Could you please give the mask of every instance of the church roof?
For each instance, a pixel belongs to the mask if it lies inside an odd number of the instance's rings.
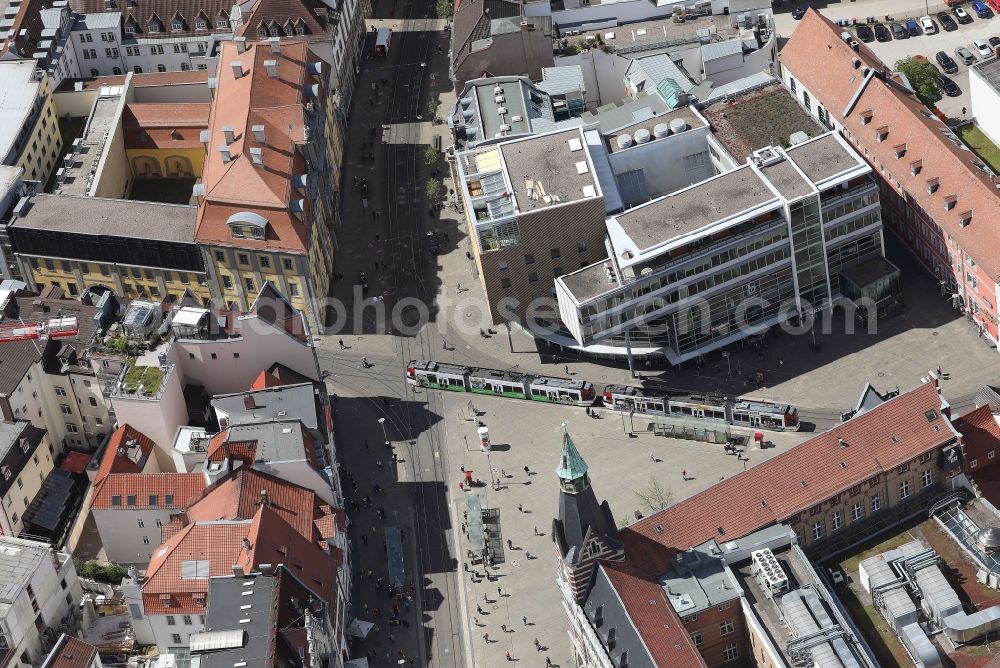
[[[581,478],[587,474],[588,468],[586,463],[580,454],[568,433],[568,425],[564,421],[563,425],[564,429],[563,445],[559,465],[556,470],[556,473],[560,479],[568,480],[572,480]]]

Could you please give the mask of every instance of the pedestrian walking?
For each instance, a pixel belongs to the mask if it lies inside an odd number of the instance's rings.
[[[523,505],[519,503],[518,506],[518,508],[519,512],[524,513]]]
[[[682,479],[683,481],[687,481],[688,479],[687,471],[686,470],[682,470]]]
[[[652,463],[656,463],[656,459],[653,453],[654,452],[650,452],[650,459]]]
[[[501,624],[501,626],[502,632],[507,633],[508,631],[506,624]]]
[[[384,466],[381,460],[377,460],[376,463],[376,465],[380,471],[384,469]]]
[[[478,627],[479,626],[479,622],[477,617],[474,617],[474,625]]]
[[[540,642],[538,638],[534,638],[534,645],[536,649],[536,651],[541,651],[541,646]]]
[[[507,539],[507,543],[508,549],[513,550],[512,541],[511,539]]]
[[[368,541],[368,538],[366,534],[362,534],[361,537],[363,544],[367,545]]]
[[[569,375],[570,375],[570,371],[568,365],[565,365],[564,368],[566,374]]]
[[[506,660],[509,661],[513,661],[513,658],[510,651],[507,651],[506,654]]]
[[[539,536],[540,534],[536,524],[533,528],[533,531],[535,536]]]
[[[527,560],[531,560],[532,558],[532,557],[529,551],[526,550],[525,552],[525,556]]]
[[[508,477],[507,476],[505,469],[502,468],[501,471],[501,476],[504,478]]]
[[[531,472],[529,466],[525,465],[523,469],[526,475],[531,475]]]
[[[339,341],[339,345],[341,350],[344,350],[346,347],[343,340],[341,338]]]
[[[498,598],[501,597],[502,597],[502,590],[500,586],[498,586],[497,590]]]
[[[550,658],[547,655],[546,657],[546,668],[551,668],[553,665]]]
[[[477,610],[478,614],[483,615],[484,613],[484,612],[481,606],[477,604]]]
[[[524,626],[526,626],[528,625],[527,618],[526,616],[522,616],[522,621]]]
[[[368,439],[365,439],[363,445],[366,450],[370,449],[369,448],[369,444]]]
[[[487,644],[491,642],[489,637],[489,633],[484,633],[483,635],[484,639]]]
[[[484,602],[489,603],[489,601],[487,593],[484,592],[483,596],[484,600]]]

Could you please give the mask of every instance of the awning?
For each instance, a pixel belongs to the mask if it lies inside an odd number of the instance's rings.
[[[365,639],[375,624],[356,618],[349,626],[345,633],[349,636],[363,639]],[[364,666],[367,667],[367,659],[358,659],[354,661],[365,661]]]
[[[368,668],[369,664],[367,658],[359,658],[357,659],[353,659],[345,662],[345,668]]]

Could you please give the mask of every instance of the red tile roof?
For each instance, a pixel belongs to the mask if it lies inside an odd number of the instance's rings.
[[[210,103],[133,103],[126,105],[123,115],[123,131],[127,148],[202,148],[200,132],[207,129],[210,112]]]
[[[991,464],[996,463],[1000,458],[989,459],[989,452],[1000,453],[1000,424],[989,405],[984,405],[954,420],[954,426],[962,434],[962,449],[965,469],[969,471],[974,470],[980,470]],[[970,463],[975,460],[977,464],[974,469]]]
[[[92,458],[92,457],[84,453],[72,451],[68,451],[63,461],[60,465],[60,469],[74,473],[84,474]]]
[[[646,646],[656,665],[666,668],[705,668],[706,664],[675,611],[664,590],[655,580],[643,576],[639,571],[622,564],[602,562],[599,567],[604,571],[620,598],[626,611]]]
[[[306,254],[309,241],[308,225],[304,222],[310,215],[311,199],[302,194],[292,182],[296,177],[307,173],[307,166],[300,147],[306,142],[305,106],[310,100],[305,91],[316,84],[322,88],[321,80],[307,71],[308,63],[317,61],[303,41],[282,41],[280,53],[273,53],[267,44],[252,44],[243,54],[238,54],[236,45],[229,41],[222,45],[216,77],[218,82],[209,125],[210,137],[203,174],[204,194],[199,206],[196,238],[199,243],[220,244],[243,248],[280,250]],[[227,223],[230,216],[244,212],[255,213],[268,221],[264,239],[234,238]],[[235,139],[228,147],[232,160],[224,163],[219,150],[226,145],[224,127],[233,127]],[[258,144],[251,129],[258,125],[264,126],[265,142]],[[304,198],[306,211],[300,214],[291,212],[291,203]],[[277,61],[277,77],[269,76],[263,63],[269,60]],[[252,164],[250,149],[261,149],[262,165]],[[242,63],[243,75],[236,79],[231,65],[234,61]],[[317,99],[320,104],[324,94],[321,89]]]
[[[320,528],[333,521],[333,510],[311,490],[248,467],[242,467],[205,490],[201,496],[189,505],[184,515],[185,522],[245,519],[252,518],[261,504],[262,498],[261,491],[266,492],[267,506],[304,537],[314,542],[324,537]]]
[[[229,441],[231,430],[227,429],[212,437],[207,448],[207,461],[222,461],[227,458],[247,464],[252,464],[256,457],[257,441]]]
[[[326,552],[287,523],[278,512],[269,507],[261,506],[250,520],[197,522],[184,527],[153,553],[142,589],[144,608],[147,615],[182,613],[203,614],[204,605],[198,602],[198,595],[204,598],[208,590],[208,577],[232,574],[234,565],[243,567],[246,571],[257,570],[261,564],[284,565],[302,582],[331,605],[335,604],[336,588],[336,557]],[[182,572],[191,568],[182,564],[196,561],[208,562],[204,576],[183,577]],[[244,543],[244,538],[249,542],[249,550]]]
[[[97,648],[72,636],[64,634],[50,655],[54,659],[46,664],[47,668],[90,668],[98,653]]]
[[[902,464],[958,438],[946,417],[941,416],[942,401],[934,385],[924,384],[752,468],[720,482],[698,494],[633,524],[622,531],[628,562],[635,558],[668,559],[670,550],[684,550],[713,538],[733,540],[773,523],[785,520],[873,476]],[[932,411],[936,419],[930,420],[925,416]]]
[[[814,10],[808,10],[781,53],[781,62],[850,133],[852,142],[860,139],[862,149],[867,148],[866,159],[902,185],[905,192],[993,278],[1000,281],[1000,228],[993,223],[1000,206],[1000,199],[992,178],[975,165],[983,163],[940,120],[925,108],[913,94],[887,77],[875,76],[868,80],[861,68],[866,67],[880,74],[891,69],[862,44],[856,53],[839,35],[843,30]],[[876,130],[885,126],[889,129],[888,139],[880,142],[875,139]],[[973,211],[972,222],[963,228],[959,218],[967,211]],[[936,178],[941,181],[936,191],[928,193],[927,181]],[[946,210],[943,202],[950,196],[958,197],[954,208]],[[911,173],[910,165],[915,159],[923,162],[916,174]],[[906,143],[905,152],[897,158],[895,146]],[[861,117],[871,115],[867,124]]]
[[[260,27],[264,27],[270,35],[277,28],[279,34],[288,35],[302,33],[308,35],[319,35],[325,33],[327,7],[322,3],[315,0],[300,0],[292,2],[285,0],[256,0],[250,8],[249,15],[237,33],[246,36],[248,40],[263,39],[259,34]]]
[[[95,486],[91,508],[100,510],[108,509],[138,510],[152,508],[149,502],[151,496],[156,496],[157,506],[166,509],[186,508],[189,500],[200,493],[206,486],[203,473],[151,473],[147,474],[125,473],[111,473]],[[128,505],[128,496],[136,496],[136,505]],[[120,497],[120,505],[112,505],[112,497]]]
[[[101,464],[95,479],[95,484],[99,483],[108,475],[114,473],[119,474],[129,473],[138,474],[143,472],[140,466],[127,455],[127,444],[131,441],[135,441],[138,445],[144,458],[150,455],[155,445],[149,437],[127,424],[122,424],[112,435],[107,444]]]
[[[273,374],[266,370],[262,370],[255,380],[251,384],[249,389],[253,390],[266,389],[266,388],[282,386],[284,383]]]

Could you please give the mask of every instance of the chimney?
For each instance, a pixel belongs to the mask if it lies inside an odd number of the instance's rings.
[[[239,79],[243,77],[242,62],[238,60],[234,61],[231,61],[230,65],[232,69],[234,78]]]
[[[278,74],[277,69],[277,60],[265,60],[263,63],[269,77],[273,78],[277,78]]]
[[[838,439],[837,439],[839,447],[844,448],[848,447],[846,441],[842,438],[838,437]]]
[[[235,136],[234,129],[231,125],[226,125],[222,127],[222,131],[225,137],[225,141],[227,146],[235,142]]]
[[[4,422],[14,422],[15,418],[13,414],[8,393],[0,393],[0,414],[2,417]]]
[[[259,144],[266,144],[265,131],[265,125],[255,125],[251,128],[253,133],[255,141]]]
[[[232,161],[232,157],[228,147],[226,146],[219,146],[219,152],[225,165]]]
[[[235,577],[241,578],[245,577],[245,572],[243,566],[235,563],[232,567],[232,570]]]
[[[246,42],[246,37],[242,36],[236,36],[233,40],[236,45],[238,55],[239,54],[243,54],[247,49]]]
[[[268,40],[272,53],[281,53],[280,38],[278,37],[270,37]]]
[[[250,155],[253,165],[263,165],[262,149],[255,147],[249,150]]]
[[[267,506],[269,503],[268,494],[266,489],[260,489],[260,495],[261,505]]]

